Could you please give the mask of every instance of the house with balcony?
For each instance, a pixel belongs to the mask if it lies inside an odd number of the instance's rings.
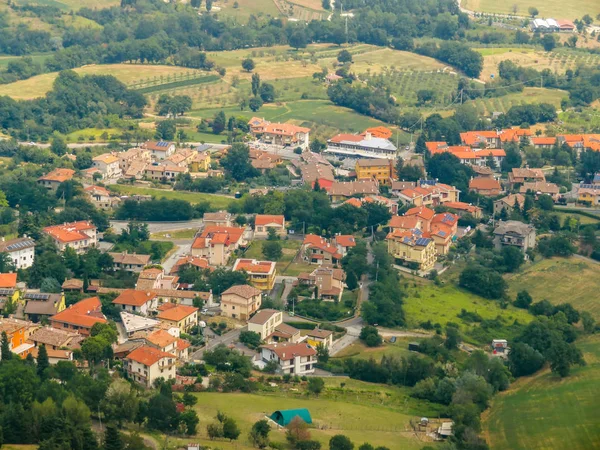
[[[109,210],[119,205],[121,201],[120,198],[111,195],[111,192],[105,188],[100,186],[92,185],[84,189],[90,200],[96,207],[105,210]]]
[[[320,266],[311,273],[299,273],[298,278],[299,283],[317,287],[316,288],[316,297],[326,301],[340,301],[344,290],[346,275],[343,269],[335,268],[328,266]]]
[[[262,303],[262,291],[250,285],[234,285],[221,294],[221,315],[244,321],[247,321],[260,307]]]
[[[337,246],[331,243],[326,239],[316,235],[307,234],[303,242],[302,251],[305,260],[311,264],[317,264],[336,265],[343,257],[342,253],[340,253]]]
[[[4,253],[8,254],[16,269],[25,269],[30,267],[33,265],[35,257],[35,240],[26,236],[7,240],[3,237],[0,238],[0,253]]]
[[[272,145],[297,148],[308,149],[309,145],[309,140],[310,128],[302,127],[285,123],[272,123],[263,119],[253,117],[248,123],[251,135],[261,143],[267,145]]]
[[[233,252],[241,247],[247,247],[248,241],[245,236],[246,232],[246,227],[206,226],[200,235],[196,237],[192,244],[191,252],[193,256],[204,258],[213,266],[221,266],[226,265]]]
[[[498,225],[494,230],[494,245],[497,250],[501,250],[505,246],[514,246],[521,249],[525,254],[528,249],[536,247],[536,231],[533,225],[524,223],[519,221],[509,220],[507,221],[500,221]]]
[[[116,153],[107,153],[96,156],[92,160],[92,167],[98,169],[99,173],[102,175],[102,179],[116,179],[122,177],[122,171],[120,166],[120,162],[119,158]]]
[[[151,159],[155,161],[161,161],[169,157],[175,153],[176,147],[173,142],[161,141],[149,141],[141,145],[142,147],[150,152]]]
[[[148,388],[154,386],[155,381],[161,378],[167,381],[176,378],[176,355],[165,352],[152,346],[145,345],[137,348],[127,355],[124,360],[124,369],[127,374],[128,378]]]
[[[164,324],[169,326],[178,328],[181,333],[188,333],[193,328],[198,325],[198,317],[199,309],[195,307],[172,303],[168,302],[169,303],[164,303],[158,307],[158,315],[155,317]]]
[[[86,221],[77,221],[79,222],[66,223],[59,225],[51,226],[43,228],[43,233],[49,236],[55,243],[59,251],[63,251],[69,246],[78,253],[83,253],[89,249],[97,245],[97,227],[90,222]]]
[[[437,259],[437,254],[434,240],[423,236],[423,232],[417,229],[407,230],[400,229],[391,232],[387,235],[386,239],[388,246],[388,253],[395,259],[396,263],[412,268],[424,271],[429,271],[433,268]]]
[[[261,346],[261,358],[264,363],[273,361],[277,364],[279,373],[283,374],[298,375],[300,376],[314,373],[316,362],[317,364],[317,354],[316,350],[306,343],[289,343],[280,343],[268,344]]]
[[[271,261],[260,261],[253,259],[237,259],[234,264],[232,271],[245,271],[248,275],[248,280],[251,285],[263,291],[271,291],[274,287],[276,275],[276,263]]]

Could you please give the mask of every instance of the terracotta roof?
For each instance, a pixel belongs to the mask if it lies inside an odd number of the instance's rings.
[[[173,336],[166,331],[161,329],[159,329],[149,334],[145,339],[147,341],[151,344],[153,344],[157,346],[161,349],[166,347],[172,344],[178,340],[178,338]]]
[[[262,325],[266,323],[275,315],[282,312],[272,309],[261,309],[257,313],[248,320],[248,322],[253,324]]]
[[[426,142],[425,144],[429,152],[433,154],[438,150],[444,148],[448,148],[448,144],[446,142],[438,141],[429,141],[431,142]]]
[[[77,333],[50,327],[42,327],[37,330],[30,336],[30,340],[36,343],[42,343],[46,345],[61,347],[66,346],[74,339],[82,336]]]
[[[157,310],[160,311],[166,311],[170,309],[175,308],[177,305],[174,303],[170,302],[166,302],[158,306]]]
[[[290,337],[295,335],[299,333],[301,331],[285,323],[280,323],[282,324],[277,325],[275,329],[277,333],[278,332],[282,334]]]
[[[255,225],[266,226],[274,224],[284,226],[285,224],[285,217],[282,215],[264,215],[258,214],[255,218]]]
[[[325,330],[317,328],[316,328],[312,330],[311,330],[306,333],[307,336],[311,337],[315,337],[324,339],[327,338],[333,334],[333,332],[329,330]]]
[[[346,141],[355,142],[359,142],[365,139],[364,138],[364,137],[360,135],[349,134],[341,133],[331,138],[329,141],[335,143],[340,143]]]
[[[259,261],[252,259],[237,259],[234,264],[232,271],[239,271],[243,270],[251,274],[269,274],[274,272],[276,264],[275,262],[267,261]]]
[[[363,204],[361,199],[356,198],[352,197],[344,202],[344,204],[348,204],[357,208],[363,207],[362,206]]]
[[[119,253],[109,252],[109,254],[113,259],[114,263],[118,264],[127,265],[140,265],[144,266],[148,264],[151,260],[151,256],[149,255],[140,254],[124,252]]]
[[[158,319],[166,320],[171,321],[180,321],[200,310],[197,307],[181,305],[176,305],[176,306],[165,311],[161,311],[157,316]]]
[[[466,145],[470,146],[475,145],[481,141],[487,139],[491,139],[499,137],[499,133],[496,131],[472,131],[460,133],[461,141]]]
[[[214,226],[206,226],[200,236],[196,237],[192,245],[193,250],[194,249],[206,248],[209,244],[225,244],[227,245],[239,242],[245,231],[245,227],[227,227],[214,225]]]
[[[435,214],[435,211],[423,206],[419,206],[421,207],[416,207],[412,208],[407,211],[406,210],[405,216],[416,216],[424,219],[425,220],[432,220]]]
[[[148,302],[152,300],[156,297],[156,292],[133,290],[135,289],[128,289],[123,291],[118,297],[113,300],[112,304],[118,304],[134,306],[141,306]]]
[[[381,126],[376,127],[367,128],[364,132],[360,134],[365,135],[368,133],[377,138],[387,139],[391,138],[393,134],[391,130],[385,127]]]
[[[444,206],[450,209],[466,211],[470,213],[474,213],[482,209],[478,207],[464,202],[447,202],[443,204],[445,205]]]
[[[77,221],[79,222],[66,223],[62,225],[57,225],[43,228],[43,231],[55,239],[63,243],[75,242],[90,239],[90,237],[83,231],[90,230],[95,230],[96,228],[91,222],[85,221]]]
[[[333,196],[341,196],[350,197],[354,195],[369,194],[379,194],[379,189],[377,181],[373,180],[356,180],[358,181],[346,182],[335,182],[334,181],[328,193]]]
[[[191,344],[186,340],[179,338],[177,340],[177,350],[180,351],[185,349],[191,347]]]
[[[310,133],[310,128],[296,126],[291,124],[283,123],[269,123],[264,126],[264,132],[270,134],[291,136],[298,133]]]
[[[445,212],[443,213],[437,214],[433,217],[432,224],[437,223],[443,223],[443,224],[452,226],[457,223],[459,217],[451,213]]]
[[[497,180],[488,178],[482,178],[478,177],[470,180],[469,185],[469,189],[476,190],[500,190],[501,188],[500,184]]]
[[[0,288],[16,288],[17,278],[17,274],[15,273],[0,273]]]
[[[174,359],[176,357],[169,353],[164,352],[160,350],[150,346],[141,346],[136,349],[126,356],[126,359],[131,360],[137,362],[146,366],[151,366],[155,364],[164,358],[170,358]]]
[[[532,137],[531,140],[533,145],[554,145],[556,142],[556,137]]]
[[[269,344],[261,346],[274,352],[279,358],[281,360],[285,361],[290,360],[296,357],[300,357],[313,356],[317,354],[316,350],[312,348],[312,347],[305,343],[279,343],[275,344]]]
[[[354,236],[350,235],[338,235],[334,237],[334,239],[336,244],[341,246],[344,247],[355,247],[356,245],[356,241]]]
[[[314,247],[326,252],[339,259],[341,256],[338,252],[337,247],[327,242],[327,240],[319,236],[312,234],[307,234],[302,244],[309,247]],[[321,256],[323,255],[313,255],[313,257]]]
[[[496,201],[501,202],[511,207],[515,206],[515,199],[521,207],[524,203],[525,198],[523,195],[519,194],[511,194],[498,200]]]
[[[232,217],[230,213],[223,211],[219,211],[221,212],[210,212],[204,213],[203,217],[203,221],[205,222],[210,221],[227,221],[231,220]]]
[[[75,171],[71,169],[58,168],[41,177],[37,180],[46,181],[51,181],[61,183],[69,180],[73,178]]]
[[[510,174],[513,178],[530,178],[534,179],[545,180],[544,172],[540,169],[520,168],[513,168]]]
[[[393,229],[399,228],[400,229],[413,229],[418,227],[419,220],[417,216],[393,216],[389,223],[389,227]]]
[[[170,146],[175,144],[171,143],[173,142],[159,141],[149,141],[142,145],[149,150],[155,151],[166,152],[167,152]]]
[[[222,296],[227,295],[233,294],[239,296],[243,298],[248,299],[261,294],[260,290],[252,286],[248,285],[236,285],[231,287],[222,293]]]
[[[90,328],[97,323],[106,323],[107,321],[102,312],[102,305],[98,297],[93,297],[84,299],[70,306],[61,312],[49,318],[53,322],[59,322],[74,325],[85,328]]]
[[[111,192],[105,188],[104,187],[92,185],[84,189],[87,192],[94,195],[110,196]]]
[[[193,256],[186,256],[181,258],[175,263],[170,272],[170,274],[176,274],[182,266],[186,266],[188,265],[196,267],[200,269],[209,269],[209,262],[204,258]]]
[[[556,184],[543,181],[537,181],[533,182],[524,182],[520,189],[520,193],[525,193],[530,190],[534,192],[540,192],[546,194],[554,195],[559,193],[560,191],[559,187]]]

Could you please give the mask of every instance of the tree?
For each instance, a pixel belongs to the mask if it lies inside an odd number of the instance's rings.
[[[356,276],[353,271],[349,271],[347,274],[346,279],[346,284],[349,290],[355,290],[358,286],[358,281]]]
[[[264,103],[270,103],[274,101],[276,96],[276,94],[275,89],[273,85],[268,83],[264,83],[260,85],[259,93],[260,97]]]
[[[361,340],[369,347],[376,347],[381,345],[383,341],[376,327],[369,325],[362,327],[359,337],[360,341]]]
[[[322,378],[316,377],[310,377],[308,381],[308,391],[313,394],[317,396],[321,393],[324,387],[324,381]]]
[[[263,106],[263,102],[261,98],[257,96],[256,96],[252,98],[251,98],[248,103],[249,108],[254,112],[256,112]]]
[[[197,403],[198,399],[196,396],[191,393],[187,392],[185,392],[182,399],[183,403],[186,407],[191,407],[195,405]]]
[[[217,113],[213,119],[211,126],[212,126],[212,130],[214,134],[221,134],[225,129],[227,123],[225,115],[226,114],[222,111],[221,111]]]
[[[280,241],[264,241],[262,248],[262,253],[264,257],[268,260],[273,261],[278,261],[283,255],[282,249],[282,245]]]
[[[270,432],[270,426],[267,420],[263,419],[254,423],[251,430],[249,434],[250,441],[252,442],[253,446],[257,447],[261,449],[268,447],[269,441],[268,436]]]
[[[508,355],[508,366],[513,376],[517,377],[530,375],[542,368],[545,360],[542,354],[527,344],[523,343],[516,343],[511,346],[511,349]]]
[[[308,43],[308,39],[306,33],[303,28],[298,30],[294,31],[289,38],[289,45],[297,50],[301,48],[306,48]]]
[[[107,389],[104,398],[99,405],[107,420],[114,422],[121,428],[125,422],[132,421],[135,417],[137,413],[139,405],[139,400],[134,389],[133,390],[131,384],[123,380],[116,380]]]
[[[519,308],[528,309],[531,304],[532,304],[533,300],[530,294],[525,290],[518,292],[516,299],[514,303],[515,306]]]
[[[228,417],[223,422],[223,437],[229,439],[230,441],[237,440],[241,432],[235,420]]]
[[[286,438],[289,443],[294,446],[299,442],[308,440],[312,437],[308,428],[308,424],[298,416],[295,416],[286,427],[287,429],[286,434]]]
[[[164,432],[168,432],[177,428],[178,422],[177,418],[178,414],[175,403],[171,397],[162,393],[158,393],[149,400],[146,412],[147,418],[147,423],[149,428],[158,430]]]
[[[329,350],[327,346],[322,343],[318,343],[316,347],[317,355],[317,360],[322,363],[327,363],[329,359]]]
[[[341,63],[351,63],[353,60],[352,54],[347,50],[341,50],[338,54],[337,56],[337,60]]]
[[[124,446],[121,439],[121,435],[119,431],[115,425],[109,423],[106,427],[103,450],[123,450]]]
[[[524,262],[524,255],[522,251],[518,248],[513,246],[504,246],[501,251],[502,256],[504,261],[504,268],[506,272],[512,273],[519,269],[519,268]]]
[[[155,135],[157,139],[165,140],[169,141],[175,139],[176,129],[176,125],[174,120],[163,120],[165,121],[160,121],[156,127],[156,131]]]
[[[6,332],[3,331],[1,337],[1,354],[2,360],[3,362],[12,359],[12,353],[10,349],[10,345],[8,337]]]
[[[206,9],[209,13],[212,9],[213,0],[206,0]]]
[[[67,153],[68,149],[67,145],[62,137],[58,136],[56,136],[52,141],[50,149],[52,152],[58,156],[62,156]]]
[[[241,64],[243,69],[248,72],[252,72],[253,71],[255,67],[255,63],[253,59],[249,58],[247,58],[243,60]]]
[[[535,17],[539,14],[539,10],[535,7],[529,7],[528,10],[528,12],[531,17]]]
[[[180,414],[179,418],[181,422],[185,427],[185,432],[188,436],[197,435],[197,427],[199,423],[199,419],[197,414],[194,410],[190,409],[186,409],[183,413]]]
[[[43,278],[40,288],[41,291],[47,293],[60,293],[62,289],[61,285],[57,279],[51,277]]]
[[[556,40],[553,35],[550,34],[546,34],[541,40],[542,45],[545,51],[549,52],[553,50],[556,46]]]
[[[261,338],[260,334],[252,331],[242,331],[239,337],[239,341],[247,346],[252,349],[256,349],[260,346],[261,342]]]
[[[354,450],[354,445],[351,441],[347,436],[338,434],[332,437],[329,442],[329,450]]]
[[[581,315],[581,320],[585,334],[591,334],[595,332],[596,327],[596,323],[594,317],[587,311],[583,311],[579,314]]]
[[[461,341],[460,332],[456,326],[446,325],[446,338],[444,342],[444,346],[449,350],[453,350],[458,348],[458,345]]]
[[[47,350],[45,345],[41,344],[38,349],[37,366],[37,373],[41,380],[45,380],[47,375],[47,371],[49,367],[49,360]]]
[[[552,340],[550,347],[546,354],[552,372],[558,374],[562,379],[570,374],[570,368],[572,364],[584,364],[583,358],[580,350],[573,345],[569,344],[559,337],[554,336]]]
[[[259,95],[259,91],[261,83],[260,79],[260,75],[258,73],[254,73],[252,76],[251,81],[251,85],[252,95],[256,97],[257,96]]]
[[[239,143],[234,143],[225,157],[221,159],[221,164],[230,176],[237,181],[245,181],[256,176],[258,171],[250,164],[249,149],[246,145]]]

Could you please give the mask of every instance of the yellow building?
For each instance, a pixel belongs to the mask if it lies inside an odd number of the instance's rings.
[[[357,179],[376,179],[380,185],[391,185],[391,182],[396,176],[394,164],[394,160],[382,159],[360,159],[356,161],[355,170]]]
[[[436,246],[434,240],[429,238],[424,238],[418,230],[396,230],[388,234],[387,238],[388,246],[388,253],[401,262],[410,268],[414,267],[422,271],[427,271],[432,269],[437,259],[436,250]]]
[[[232,271],[245,271],[248,275],[248,279],[251,285],[263,291],[269,291],[273,289],[275,283],[276,273],[276,263],[269,261],[259,261],[252,259],[237,259],[233,267]]]
[[[163,323],[179,328],[180,332],[187,333],[192,328],[198,325],[198,308],[191,306],[180,305],[172,303],[165,303],[158,308],[159,313],[156,318]]]
[[[600,187],[592,186],[593,187],[579,188],[578,193],[578,202],[584,203],[593,206],[600,204]]]
[[[189,163],[188,168],[190,172],[207,172],[210,168],[211,159],[210,154],[206,151],[197,151]]]

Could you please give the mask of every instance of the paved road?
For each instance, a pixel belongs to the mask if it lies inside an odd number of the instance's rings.
[[[239,339],[240,332],[246,330],[246,327],[244,327],[239,329],[233,330],[223,335],[208,339],[208,344],[191,355],[190,360],[201,360],[205,351],[210,350],[220,344],[229,345],[233,343]]]
[[[200,228],[203,223],[202,219],[195,219],[189,221],[167,222],[147,222],[150,233],[154,233],[194,228]],[[129,221],[123,221],[111,220],[110,225],[117,234],[121,232],[121,230],[126,229]]]
[[[183,255],[187,255],[191,254],[191,246],[192,242],[191,240],[186,244],[176,245],[177,249],[170,257],[161,264],[164,269],[165,273],[169,273],[175,264]]]

